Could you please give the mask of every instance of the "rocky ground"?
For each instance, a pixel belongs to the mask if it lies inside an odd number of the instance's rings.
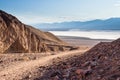
[[[76,51],[60,52],[58,53],[60,54],[57,53],[53,55],[52,55],[48,53],[44,54],[45,53],[41,54],[37,53],[33,53],[29,54],[31,53],[10,54],[0,54],[0,80],[33,80],[38,77],[41,75],[38,75],[44,73],[44,68],[46,68],[49,66],[47,65],[52,65],[54,61],[60,62],[58,61],[66,59],[74,55],[80,55],[87,50],[74,50]],[[41,67],[43,71],[41,72],[39,72],[41,69]]]
[[[44,32],[27,25],[26,25],[21,22],[15,17],[5,12],[0,10],[0,62],[0,80],[120,80],[120,39],[116,40],[112,42],[104,42],[100,43],[99,42],[102,40],[92,40],[87,38],[83,38],[80,40],[79,38],[67,37],[59,37],[63,40],[61,40],[52,34],[48,32]],[[97,43],[99,44],[94,47],[88,51],[86,51]],[[72,46],[74,45],[75,47]],[[49,53],[44,53],[47,52]]]
[[[44,74],[41,76],[35,79],[36,80],[120,80],[120,39],[119,39],[110,43],[111,42],[106,43],[104,42],[100,43],[85,53],[81,55],[77,56],[73,56],[70,58],[65,59],[67,60],[62,60],[59,62],[54,61],[53,63],[54,64],[50,66],[45,68],[41,68],[40,72],[43,71],[44,71]]]
[[[119,80],[120,73],[119,72],[120,62],[119,57],[120,59],[119,51],[119,41],[116,41],[112,42],[112,46],[111,47],[111,43],[101,43],[92,48],[92,49],[84,54],[83,53],[90,48],[88,46],[80,46],[79,50],[62,52],[46,53],[47,54],[43,53],[39,54],[40,53],[14,53],[0,54],[0,80]],[[112,55],[113,52],[114,54],[114,56],[110,56]],[[71,44],[73,44],[72,42]],[[118,45],[116,45],[117,43]],[[109,77],[108,75],[109,73]],[[114,65],[116,66],[113,66]]]

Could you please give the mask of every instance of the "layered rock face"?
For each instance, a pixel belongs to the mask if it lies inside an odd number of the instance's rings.
[[[120,39],[119,39],[117,40],[116,40],[112,42],[102,42],[98,44],[94,47],[85,53],[80,56],[74,56],[69,59],[66,60],[66,61],[58,63],[58,64],[54,62],[54,65],[52,65],[48,68],[46,68],[46,71],[42,77],[35,79],[38,80],[36,79],[43,80],[47,80],[51,79],[52,80],[57,80],[55,79],[60,80],[120,80]]]
[[[0,10],[0,53],[24,53],[41,52],[58,51],[70,50],[73,47],[67,46],[66,47],[65,43],[52,34],[48,32],[44,32],[27,25],[26,25],[21,22],[15,17],[5,12]]]

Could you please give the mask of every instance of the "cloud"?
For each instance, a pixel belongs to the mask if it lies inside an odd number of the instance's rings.
[[[74,20],[78,18],[78,17],[73,16],[75,17],[72,16],[60,16],[62,17],[58,17],[61,19],[66,20]]]
[[[44,17],[36,15],[17,15],[17,18],[23,22],[24,23],[28,24],[32,24],[43,23],[48,22],[46,23],[54,22],[57,20],[50,17]]]
[[[48,23],[59,22],[70,21],[79,20],[81,19],[77,17],[67,16],[53,17],[55,16],[51,17],[53,16],[49,17],[48,17],[37,15],[29,15],[23,14],[25,15],[16,15],[17,18],[21,21],[26,24],[31,24],[29,25],[33,24],[44,23]]]
[[[91,20],[92,18],[87,16],[83,16],[85,17],[79,15],[67,16],[42,16],[38,14],[36,15],[33,13],[25,13],[23,14],[14,14],[19,20],[26,24],[31,25],[42,23],[50,23],[59,22],[72,21],[82,21]]]

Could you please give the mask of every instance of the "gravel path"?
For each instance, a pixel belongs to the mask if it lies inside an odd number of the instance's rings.
[[[52,60],[56,60],[54,59],[59,57],[60,58],[65,58],[75,55],[79,55],[87,50],[77,50],[75,51],[63,52],[56,55],[52,55],[40,58],[33,60],[27,61],[23,61],[19,62],[21,61],[15,62],[15,63],[10,65],[10,63],[7,67],[6,65],[1,71],[0,69],[0,80],[20,80],[24,78],[29,74],[32,73],[37,73],[37,69],[41,66],[47,66],[51,64],[52,64]],[[33,74],[29,75],[29,77],[32,77],[30,76]]]

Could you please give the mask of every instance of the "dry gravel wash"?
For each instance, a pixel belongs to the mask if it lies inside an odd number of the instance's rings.
[[[37,74],[38,70],[39,67],[42,66],[47,66],[52,64],[52,60],[54,60],[58,58],[58,57],[61,58],[68,58],[75,55],[79,55],[85,52],[87,50],[74,50],[76,51],[62,52],[58,54],[54,55],[52,55],[48,56],[39,58],[34,60],[30,60],[26,61],[28,60],[22,61],[18,61],[14,63],[8,64],[10,65],[3,67],[5,68],[0,68],[3,70],[0,70],[0,80],[21,80],[27,76],[31,77],[35,77],[33,76],[32,76],[33,74],[30,73],[35,73]],[[30,75],[28,74],[31,74],[31,75]]]

